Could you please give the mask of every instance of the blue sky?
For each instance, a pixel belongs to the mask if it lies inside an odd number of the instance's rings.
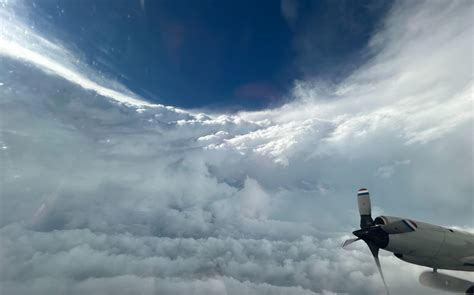
[[[49,1],[30,2],[34,8],[29,20],[39,28],[48,29],[54,28],[55,34],[81,53],[84,62],[118,80],[143,97],[151,101],[188,108],[202,107],[237,110],[248,109],[258,109],[277,106],[286,101],[295,80],[312,78],[327,81],[340,81],[371,55],[365,49],[368,41],[392,4],[387,1],[294,1],[147,1],[131,0],[109,1]]]

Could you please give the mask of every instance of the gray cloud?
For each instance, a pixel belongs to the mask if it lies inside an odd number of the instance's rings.
[[[277,109],[233,114],[206,114],[159,105],[118,104],[116,100],[71,79],[65,80],[30,61],[7,54],[0,55],[1,150],[0,289],[5,294],[102,293],[215,294],[305,294],[339,292],[359,294],[378,294],[384,290],[371,257],[364,245],[355,245],[353,250],[343,251],[339,246],[358,222],[353,193],[360,186],[368,186],[373,193],[374,210],[447,225],[472,228],[472,86],[472,2],[451,2],[397,3],[386,20],[384,28],[373,37],[369,49],[378,54],[340,84],[327,86],[317,81],[296,81],[291,102]],[[419,285],[416,279],[423,268],[403,263],[387,253],[382,253],[382,262],[392,294],[432,294]],[[54,62],[67,68],[71,54],[55,56]],[[98,79],[101,87],[121,90],[113,82]]]

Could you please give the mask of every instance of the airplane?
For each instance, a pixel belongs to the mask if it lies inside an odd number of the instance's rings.
[[[380,248],[392,252],[398,258],[406,262],[431,268],[434,270],[420,274],[419,280],[423,285],[447,291],[462,292],[469,294],[474,293],[474,283],[436,272],[440,269],[466,271],[474,271],[474,234],[464,232],[410,219],[390,216],[380,216],[373,219],[371,213],[371,205],[369,191],[365,188],[360,188],[357,193],[358,205],[360,216],[360,228],[352,233],[357,237],[344,241],[343,248],[357,241],[362,240],[367,244],[374,258],[386,290],[389,294],[378,256]]]

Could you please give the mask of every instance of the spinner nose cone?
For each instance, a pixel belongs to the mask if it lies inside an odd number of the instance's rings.
[[[365,240],[369,238],[370,237],[369,232],[369,230],[367,229],[360,229],[353,232],[353,234],[357,237],[363,240]]]
[[[384,248],[388,245],[389,239],[389,235],[380,228],[381,227],[376,226],[376,227],[365,228],[354,231],[353,234],[357,237],[367,242],[371,242],[378,246],[380,248]]]

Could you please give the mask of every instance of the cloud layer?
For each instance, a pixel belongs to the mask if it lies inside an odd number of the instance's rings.
[[[94,293],[223,294],[306,294],[340,292],[359,294],[379,294],[383,287],[371,257],[364,245],[355,245],[354,250],[344,251],[338,246],[358,224],[354,192],[359,186],[368,186],[373,193],[374,210],[451,226],[473,228],[472,172],[473,8],[470,1],[397,3],[366,49],[375,56],[341,83],[333,85],[319,81],[296,81],[290,103],[276,109],[232,114],[217,114],[148,104],[116,83],[76,63],[73,54],[27,26],[17,12],[22,6],[3,3],[0,13],[2,24],[0,39],[1,156],[2,168],[0,230],[0,283],[2,294]],[[422,269],[402,262],[384,252],[381,259],[392,294],[432,294],[418,284],[417,278]]]

